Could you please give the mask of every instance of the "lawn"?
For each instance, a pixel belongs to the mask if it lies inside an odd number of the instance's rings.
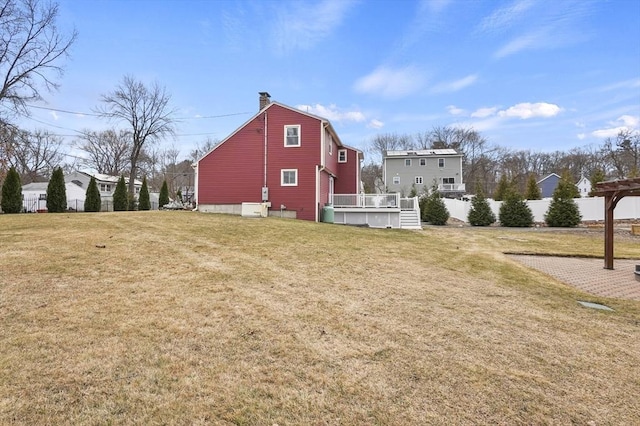
[[[265,425],[584,424],[603,425],[640,424],[640,303],[588,295],[514,262],[502,254],[506,251],[588,255],[603,255],[602,234],[446,227],[420,231],[378,230],[272,218],[254,219],[190,212],[133,212],[129,213],[0,215],[0,424],[216,424]],[[640,258],[637,238],[616,240],[616,256]],[[583,308],[577,299],[606,303],[614,312]]]

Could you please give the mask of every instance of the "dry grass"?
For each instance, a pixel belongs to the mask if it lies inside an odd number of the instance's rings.
[[[502,255],[503,250],[601,255],[603,242],[600,235],[485,229],[432,228],[419,232],[363,229],[276,219],[260,220],[185,212],[122,213],[0,216],[0,424],[244,424],[248,425],[329,424],[640,424],[640,304],[631,301],[605,300],[615,313],[586,309],[575,303],[586,295],[511,261]],[[616,241],[616,255],[639,256],[637,239]]]

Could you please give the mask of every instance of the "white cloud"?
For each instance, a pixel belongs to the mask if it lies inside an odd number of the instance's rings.
[[[420,89],[424,84],[425,79],[421,72],[416,68],[411,66],[398,69],[393,69],[383,66],[376,69],[371,73],[357,80],[354,85],[354,89],[360,93],[376,94],[390,98],[399,98],[410,94]]]
[[[359,111],[342,111],[333,104],[326,106],[319,104],[313,105],[298,105],[295,107],[302,111],[328,119],[329,121],[338,122],[346,121],[357,122],[362,122],[366,120],[365,115]]]
[[[522,119],[527,119],[537,117],[549,118],[558,115],[562,110],[558,105],[542,102],[540,103],[520,103],[497,113],[501,117],[516,117]]]
[[[460,79],[451,82],[443,83],[433,87],[432,91],[436,93],[449,92],[455,92],[467,87],[471,85],[477,81],[477,75],[473,74]]]
[[[499,108],[495,107],[484,107],[478,109],[472,113],[471,112],[471,117],[476,118],[484,118],[489,117],[495,115]]]
[[[465,110],[457,107],[453,105],[450,105],[446,107],[447,111],[452,115],[460,115],[464,114]]]
[[[542,31],[538,31],[515,38],[497,51],[494,55],[497,58],[502,58],[519,52],[523,50],[540,48],[549,46],[549,39],[547,33]]]
[[[59,117],[57,113],[55,112],[57,111],[50,111],[50,114],[55,121],[58,121]]]
[[[493,32],[502,30],[510,27],[521,18],[523,17],[524,13],[530,9],[535,3],[531,0],[519,0],[508,6],[497,9],[490,15],[481,20],[479,27],[479,30],[487,32]]]
[[[592,136],[599,138],[604,138],[615,137],[621,132],[632,131],[637,129],[640,123],[640,116],[623,115],[613,122],[609,123],[611,127],[596,130],[591,133]]]
[[[324,0],[319,3],[278,3],[277,17],[272,28],[272,35],[277,53],[286,53],[296,50],[303,50],[311,48],[330,35],[340,25],[351,8],[357,2],[348,0]]]
[[[384,125],[385,124],[381,121],[376,119],[372,119],[367,126],[368,128],[379,129],[383,127]]]
[[[586,138],[586,134],[584,133],[580,133],[576,135],[579,140],[582,140]]]

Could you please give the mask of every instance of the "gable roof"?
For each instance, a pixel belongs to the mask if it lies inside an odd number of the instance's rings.
[[[210,150],[202,155],[195,163],[198,163],[205,157],[215,150],[230,139],[241,130],[267,110],[275,105],[302,115],[321,121],[324,127],[328,129],[334,140],[338,146],[356,151],[358,154],[359,158],[363,159],[365,154],[360,150],[343,144],[329,120],[302,110],[286,105],[276,101],[271,101],[270,103],[256,113]]]
[[[537,184],[539,184],[553,177],[560,179],[560,176],[555,173],[552,173],[543,178],[538,181]]]

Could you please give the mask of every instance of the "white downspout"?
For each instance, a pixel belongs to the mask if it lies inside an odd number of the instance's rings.
[[[264,171],[263,188],[267,188],[267,141],[268,143],[267,132],[268,128],[267,127],[267,113],[265,110],[264,115]]]

